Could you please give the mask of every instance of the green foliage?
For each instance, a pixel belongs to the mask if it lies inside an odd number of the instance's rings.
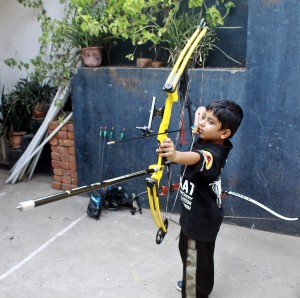
[[[43,3],[43,1],[41,0],[17,0],[17,2],[21,4],[25,7],[34,8],[38,8],[42,7]]]
[[[149,42],[155,45],[161,41],[161,36],[166,29],[163,25],[159,25],[159,21],[163,21],[172,10],[178,1],[170,0],[169,1],[153,0],[143,1],[145,0],[108,0],[104,15],[104,17],[109,25],[110,30],[115,37],[125,40],[130,40],[133,46],[145,44]],[[128,58],[133,58],[133,54],[129,54]]]
[[[10,93],[6,95],[2,94],[2,102],[0,106],[0,112],[2,113],[3,117],[2,129],[1,134],[2,134],[6,131],[29,131],[31,124],[32,109],[36,106],[38,102],[45,104],[49,103],[53,97],[55,93],[55,88],[51,87],[49,82],[41,82],[36,78],[23,78],[18,81],[15,85],[13,89]]]
[[[37,20],[40,24],[42,33],[38,40],[40,46],[38,55],[29,61],[23,62],[11,58],[4,60],[8,66],[26,70],[33,69],[33,75],[42,79],[50,79],[54,81],[54,85],[60,85],[66,83],[70,77],[70,69],[77,66],[80,61],[79,53],[81,48],[92,46],[106,45],[111,37],[110,33],[103,19],[104,1],[90,0],[60,0],[59,2],[64,5],[64,17],[60,20],[50,18],[47,14],[42,1],[16,0],[20,3],[29,7],[39,9]]]
[[[190,0],[188,3],[188,7],[191,8],[202,7],[203,4],[203,0]]]
[[[43,80],[50,79],[54,81],[54,85],[60,85],[70,78],[70,69],[81,64],[79,54],[81,48],[85,47],[103,45],[108,52],[114,40],[130,40],[135,47],[149,43],[149,47],[161,45],[170,52],[170,62],[176,60],[178,53],[200,22],[201,18],[205,18],[210,28],[204,42],[197,51],[197,60],[199,64],[203,62],[209,50],[213,48],[217,40],[215,29],[224,24],[224,20],[234,6],[233,2],[225,0],[216,0],[215,4],[208,7],[205,0],[170,0],[166,1],[162,0],[58,0],[64,7],[64,16],[61,20],[53,19],[48,16],[41,0],[15,0],[24,6],[38,10],[38,15],[37,19],[40,24],[42,33],[38,40],[40,45],[39,54],[29,61],[17,61],[11,58],[4,61],[7,65],[21,69],[33,70],[33,75]],[[134,53],[128,53],[127,58],[133,60]],[[224,12],[222,16],[220,11]]]
[[[86,47],[95,46],[105,46],[110,37],[108,28],[103,19],[103,12],[105,8],[105,5],[103,1],[89,0],[71,0],[68,9],[68,13],[71,19],[64,19],[60,22],[56,22],[56,34],[61,34],[65,40],[70,46],[78,49]]]
[[[181,51],[191,36],[199,25],[199,16],[202,16],[202,13],[195,9],[193,9],[188,12],[176,12],[181,15],[170,19],[167,25],[168,30],[163,34],[163,40],[162,44],[163,48],[169,52],[169,60],[168,62],[172,65],[174,65],[179,56]],[[197,47],[195,60],[198,65],[202,65],[210,49],[212,49],[212,45],[217,41],[216,33],[214,29],[210,28],[207,33],[204,40]]]
[[[187,7],[182,3],[174,8],[166,20],[165,28],[166,28],[161,37],[163,48],[169,52],[169,63],[173,65],[177,59],[181,51],[191,36],[199,25],[200,20],[204,19],[207,24],[209,29],[206,34],[205,37],[198,46],[196,50],[196,54],[194,57],[196,65],[203,66],[210,50],[218,49],[230,59],[232,59],[218,47],[216,46],[218,41],[216,30],[223,25],[226,18],[230,13],[231,9],[235,6],[233,2],[224,0],[216,1],[216,4],[208,8],[204,0],[190,0]],[[220,12],[225,10],[223,17]]]

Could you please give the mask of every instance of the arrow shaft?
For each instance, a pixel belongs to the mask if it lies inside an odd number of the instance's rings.
[[[127,139],[120,140],[116,141],[113,141],[107,142],[107,145],[111,145],[124,142],[140,139],[143,139],[160,135],[165,134],[177,132],[181,131],[190,130],[193,128],[187,128],[183,130],[182,129],[170,130],[171,131],[166,130],[165,132],[143,136],[135,137]]]

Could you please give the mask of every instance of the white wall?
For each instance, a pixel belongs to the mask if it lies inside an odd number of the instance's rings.
[[[5,59],[12,58],[26,62],[35,57],[38,53],[39,48],[38,41],[41,31],[39,24],[36,19],[38,12],[30,8],[25,8],[15,0],[0,0],[0,89],[4,84],[5,92],[9,92],[18,79],[26,76],[26,72],[15,68],[8,67],[4,62]],[[44,0],[44,5],[47,11],[47,14],[53,17],[60,18],[63,14],[63,7],[58,0]]]

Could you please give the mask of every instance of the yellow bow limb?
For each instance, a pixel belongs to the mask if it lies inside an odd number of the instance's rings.
[[[171,72],[168,77],[166,82],[164,85],[163,90],[167,92],[167,97],[164,109],[161,123],[159,127],[158,135],[157,139],[159,144],[167,137],[166,133],[168,129],[171,117],[173,104],[178,101],[178,84],[181,76],[186,68],[190,58],[197,46],[205,35],[207,31],[207,28],[198,27],[189,40],[182,51]],[[156,243],[161,243],[167,231],[168,223],[167,219],[163,220],[160,210],[159,197],[158,191],[161,178],[163,174],[165,159],[158,155],[157,163],[150,166],[149,169],[155,167],[160,169],[151,175],[151,177],[146,179],[147,183],[146,182],[150,209],[154,220],[158,228],[159,228],[156,239]]]

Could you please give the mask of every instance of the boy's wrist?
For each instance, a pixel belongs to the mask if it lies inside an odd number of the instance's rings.
[[[177,163],[176,159],[177,153],[177,152],[175,149],[174,152],[166,158],[169,160],[169,161]]]

